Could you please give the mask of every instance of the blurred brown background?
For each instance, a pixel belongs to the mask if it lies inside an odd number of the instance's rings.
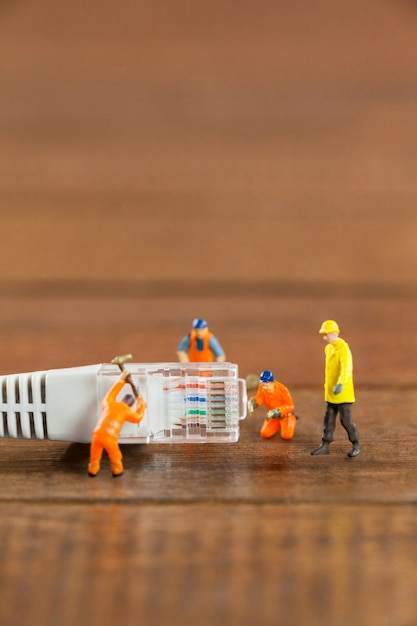
[[[414,384],[417,358],[416,296],[416,175],[417,145],[415,127],[417,89],[416,38],[417,8],[415,2],[379,0],[349,2],[212,2],[205,6],[191,1],[72,3],[66,6],[44,0],[40,2],[5,2],[1,10],[0,109],[1,314],[3,371],[18,371],[19,367],[41,368],[108,360],[104,338],[111,334],[116,352],[126,348],[139,360],[174,360],[176,344],[195,316],[205,316],[233,361],[240,363],[244,374],[271,366],[290,384],[321,384],[321,347],[315,332],[323,319],[336,317],[355,351],[357,384]],[[28,355],[25,332],[35,324],[39,333],[54,334],[54,350]],[[79,348],[69,356],[66,341]]]
[[[241,443],[212,458],[205,448],[128,450],[130,480],[115,487],[109,475],[93,487],[85,477],[86,450],[63,445],[7,442],[2,447],[3,493],[0,526],[4,550],[3,575],[10,582],[3,595],[15,608],[4,617],[4,625],[31,623],[18,600],[31,597],[32,623],[49,624],[64,601],[63,625],[121,618],[126,626],[138,617],[134,590],[111,595],[113,576],[138,583],[144,623],[191,623],[276,624],[280,614],[284,624],[349,624],[352,616],[371,626],[411,626],[415,617],[413,515],[416,441],[414,391],[417,369],[417,208],[417,36],[417,3],[411,0],[292,0],[214,0],[206,4],[189,0],[132,0],[60,3],[5,0],[0,6],[0,354],[2,374],[107,361],[117,353],[132,352],[136,361],[175,361],[177,344],[194,317],[204,317],[243,376],[269,367],[293,390],[304,419],[292,448],[258,440],[258,422],[246,420]],[[336,318],[353,351],[359,400],[356,410],[368,450],[353,467],[333,457],[312,465],[308,452],[321,435],[323,345],[316,331],[325,318]],[[201,561],[186,560],[193,550],[183,536],[196,530],[193,521],[208,533],[199,545]],[[217,597],[209,572],[222,571],[222,563],[209,561],[220,543],[228,557]],[[101,577],[95,582],[91,559],[108,540],[113,551],[100,557]],[[143,538],[150,541],[138,562],[131,560],[129,538],[137,548]],[[246,477],[224,489],[222,478],[235,467]],[[53,585],[61,560],[72,568],[60,588]],[[37,565],[48,573],[51,590],[30,582],[38,573]],[[182,557],[171,553],[163,537],[183,545]],[[326,565],[318,545],[337,546]],[[159,605],[154,590],[161,580],[168,597]],[[66,531],[76,517],[73,545],[67,546]],[[191,485],[186,508],[179,476]],[[17,516],[22,521],[9,542],[9,526]],[[99,586],[108,598],[105,610],[96,599]],[[211,526],[210,505],[223,502]],[[207,496],[201,491],[200,474],[204,484],[214,486]],[[161,486],[160,467],[173,490]],[[25,542],[36,531],[40,546]],[[119,546],[113,527],[122,533],[125,543]],[[275,523],[284,534],[269,536]],[[230,500],[247,507],[226,509]],[[398,508],[383,507],[394,499]]]

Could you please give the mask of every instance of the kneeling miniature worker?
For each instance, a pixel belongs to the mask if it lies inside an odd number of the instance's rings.
[[[353,361],[351,351],[346,341],[339,337],[340,330],[338,324],[333,320],[326,320],[322,325],[319,332],[327,344],[325,348],[325,380],[324,387],[326,406],[324,418],[324,425],[321,445],[310,453],[314,455],[329,455],[329,445],[333,441],[337,414],[339,414],[341,423],[347,432],[352,448],[348,453],[348,457],[355,457],[360,454],[361,449],[358,430],[352,418],[351,407],[355,400],[353,380]]]
[[[250,398],[248,402],[248,408],[249,414],[252,414],[256,407],[263,405],[267,408],[267,416],[262,426],[260,433],[263,438],[270,438],[280,430],[282,439],[292,439],[294,432],[297,418],[294,413],[294,404],[289,390],[281,383],[275,380],[273,373],[268,370],[264,370],[260,375],[260,381],[257,392],[255,397]]]
[[[112,387],[102,402],[102,415],[93,432],[93,436],[90,451],[90,462],[88,468],[88,474],[94,478],[100,470],[100,466],[103,450],[106,450],[110,460],[112,473],[114,477],[120,476],[124,470],[122,460],[122,455],[118,443],[120,432],[125,422],[140,423],[143,417],[146,406],[144,399],[139,395],[135,398],[132,394],[126,394],[121,401],[117,401],[117,396],[125,385],[130,374],[127,370],[124,370],[120,378]],[[131,408],[136,402],[136,409]]]

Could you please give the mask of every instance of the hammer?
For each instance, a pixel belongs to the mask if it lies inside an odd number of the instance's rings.
[[[111,363],[118,365],[122,373],[125,369],[123,364],[132,359],[132,354],[127,354],[118,356],[112,359]],[[126,380],[131,386],[135,398],[141,397],[135,385],[134,384],[130,374],[126,378]]]

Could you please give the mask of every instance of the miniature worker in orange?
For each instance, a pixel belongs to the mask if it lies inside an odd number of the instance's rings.
[[[293,437],[297,418],[294,413],[294,404],[289,390],[281,383],[275,380],[272,371],[266,370],[260,374],[260,382],[256,396],[249,399],[248,404],[248,410],[251,415],[256,407],[263,405],[268,409],[267,416],[262,426],[260,433],[263,438],[270,438],[280,430],[282,439],[290,439]]]
[[[210,362],[215,361],[220,362],[224,362],[226,358],[224,351],[216,337],[209,331],[207,322],[203,319],[197,318],[193,320],[191,332],[183,337],[177,349],[177,355],[180,362]]]
[[[128,371],[124,370],[120,378],[112,387],[102,402],[102,415],[93,432],[93,436],[90,451],[90,462],[88,468],[89,475],[93,477],[96,476],[100,469],[100,465],[103,449],[107,452],[110,460],[112,473],[114,477],[120,476],[124,470],[122,460],[122,454],[118,444],[118,440],[123,424],[127,421],[134,423],[138,423],[142,420],[146,406],[145,402],[140,395],[135,399],[133,395],[129,394],[125,395],[122,401],[117,401],[117,396],[124,386],[129,375]],[[136,411],[132,408],[136,401]]]

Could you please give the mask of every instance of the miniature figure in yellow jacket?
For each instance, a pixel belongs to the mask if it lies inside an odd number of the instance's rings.
[[[338,404],[346,402],[351,403],[355,402],[354,388],[353,383],[353,361],[351,352],[347,342],[341,338],[337,338],[332,343],[328,343],[325,348],[325,381],[324,385],[325,393],[325,401]],[[342,389],[336,393],[334,390],[338,390],[341,385]]]
[[[326,320],[322,325],[319,332],[327,343],[325,350],[325,375],[324,392],[326,404],[326,409],[324,417],[324,426],[321,445],[310,453],[314,455],[320,455],[329,454],[329,445],[333,440],[337,414],[339,414],[341,423],[347,432],[352,448],[348,453],[348,457],[355,457],[361,452],[358,429],[352,419],[351,407],[355,400],[353,380],[353,363],[351,351],[346,341],[339,337],[340,330],[338,324],[332,320]]]

